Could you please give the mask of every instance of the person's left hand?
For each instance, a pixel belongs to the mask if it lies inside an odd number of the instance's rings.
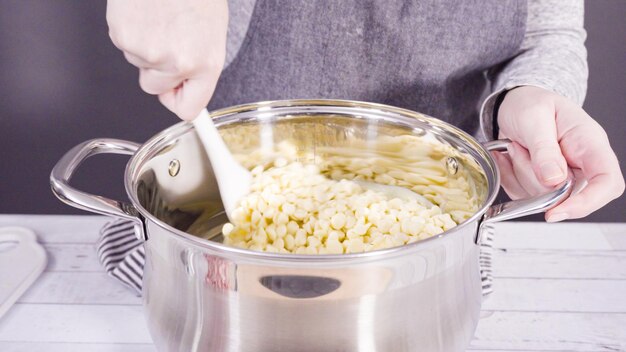
[[[571,101],[557,94],[538,87],[522,86],[509,91],[505,97],[498,111],[499,138],[510,138],[513,142],[508,149],[508,155],[493,153],[501,171],[503,188],[512,199],[524,198],[546,192],[563,181],[567,175],[567,167],[580,169],[588,184],[580,193],[571,195],[568,199],[546,213],[546,220],[551,222],[584,217],[618,197],[624,192],[625,184],[618,160],[602,127],[581,108]]]

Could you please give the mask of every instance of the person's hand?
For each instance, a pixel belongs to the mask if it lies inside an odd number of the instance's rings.
[[[502,173],[502,184],[506,192],[513,199],[524,198],[546,192],[566,179],[567,167],[580,169],[588,184],[580,193],[574,194],[561,204],[546,213],[546,220],[551,222],[584,217],[621,195],[624,191],[624,179],[616,156],[602,127],[582,109],[567,99],[555,93],[537,87],[524,86],[508,91],[498,111],[499,138],[508,138],[514,141],[508,149],[508,155],[493,153]]]
[[[209,102],[224,64],[228,14],[227,0],[108,0],[106,17],[109,27],[109,34],[115,46],[122,50],[126,59],[139,69],[139,84],[146,93],[157,95],[162,104],[181,118],[187,120],[193,119]]]

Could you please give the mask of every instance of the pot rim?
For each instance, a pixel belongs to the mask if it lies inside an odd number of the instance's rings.
[[[322,254],[310,255],[277,253],[254,251],[226,245],[186,233],[165,223],[153,215],[142,206],[133,187],[134,182],[143,163],[152,157],[151,152],[194,128],[190,122],[182,121],[160,132],[141,145],[126,165],[124,183],[127,194],[131,202],[142,217],[173,234],[178,239],[201,248],[249,259],[278,261],[301,262],[346,262],[364,259],[380,259],[415,251],[458,233],[464,228],[479,220],[494,202],[500,187],[500,174],[494,159],[484,146],[466,132],[448,123],[424,114],[405,109],[382,104],[347,100],[321,99],[292,99],[243,104],[221,109],[211,112],[217,127],[236,121],[239,114],[246,112],[268,112],[279,108],[333,107],[392,114],[393,121],[420,128],[411,121],[417,120],[432,126],[435,134],[446,134],[447,138],[452,137],[466,147],[466,152],[475,159],[481,167],[487,181],[488,195],[480,208],[468,219],[449,230],[437,235],[405,245],[359,253],[339,254]]]

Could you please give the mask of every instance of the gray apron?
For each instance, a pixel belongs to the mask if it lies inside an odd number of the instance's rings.
[[[222,74],[209,107],[213,109],[239,104],[267,100],[306,98],[324,98],[358,100],[388,104],[421,112],[445,120],[473,134],[478,124],[478,109],[488,87],[487,70],[495,70],[518,52],[525,32],[527,2],[519,0],[484,0],[464,1],[452,0],[378,1],[338,0],[316,1],[286,0],[258,0],[255,6],[246,36],[235,58]]]

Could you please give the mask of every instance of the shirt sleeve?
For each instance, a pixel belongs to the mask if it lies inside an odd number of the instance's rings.
[[[228,0],[229,12],[229,20],[227,33],[226,52],[224,67],[225,68],[230,65],[238,53],[245,39],[247,31],[249,26],[256,2],[256,0]]]
[[[570,99],[581,106],[586,95],[588,75],[587,52],[584,43],[586,36],[586,32],[584,28],[584,0],[529,0],[526,32],[519,51],[512,59],[505,64],[489,71],[488,75],[492,83],[491,93],[483,103],[481,109],[480,127],[484,138],[491,139],[498,136],[493,136],[494,107],[497,99],[500,94],[515,87],[527,85],[540,87],[557,93]]]

